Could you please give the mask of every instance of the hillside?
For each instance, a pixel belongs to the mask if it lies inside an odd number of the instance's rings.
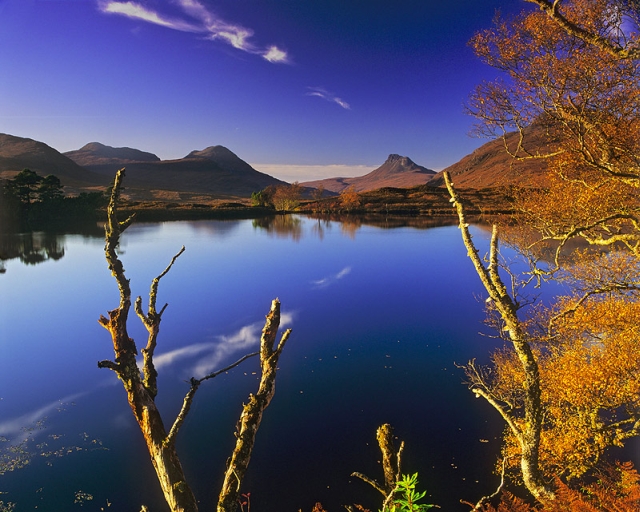
[[[118,168],[126,166],[127,174],[126,194],[133,199],[181,201],[203,201],[233,197],[250,197],[251,193],[261,190],[270,185],[278,185],[284,182],[256,170],[224,146],[212,146],[201,150],[193,151],[183,158],[174,160],[155,160],[150,158],[146,161],[125,161],[120,151],[120,157],[111,163],[86,165],[87,169],[110,178],[114,176]],[[127,154],[139,155],[144,152]]]
[[[42,176],[53,174],[59,177],[64,186],[78,188],[92,188],[98,186],[106,186],[109,180],[82,167],[72,160],[44,143],[27,138],[18,137],[6,134],[0,134],[0,176],[9,177],[26,168],[31,170]]]
[[[459,161],[440,172],[430,181],[429,185],[434,186],[444,187],[443,171],[448,171],[457,187],[478,189],[490,187],[500,187],[514,185],[527,187],[544,185],[545,180],[544,175],[547,168],[545,159],[534,159],[516,160],[506,152],[504,139],[500,138],[486,143]],[[527,130],[528,147],[532,151],[539,150],[548,152],[546,136],[541,129],[535,127]],[[513,132],[507,135],[506,141],[509,148],[515,150],[519,138],[517,133]]]
[[[361,177],[339,178],[332,178],[301,183],[305,187],[317,188],[321,185],[328,191],[339,193],[352,186],[358,192],[370,191],[386,187],[403,188],[413,187],[427,183],[436,173],[431,170],[416,164],[409,158],[392,153],[381,166],[373,171]]]

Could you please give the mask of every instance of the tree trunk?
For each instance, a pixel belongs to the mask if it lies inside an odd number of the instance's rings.
[[[484,265],[472,240],[465,217],[464,208],[452,184],[449,173],[445,171],[444,180],[457,212],[463,240],[469,256],[483,285],[505,324],[505,328],[525,374],[524,386],[524,413],[523,424],[521,428],[510,411],[504,407],[485,390],[475,390],[493,405],[505,420],[517,438],[521,448],[521,469],[525,486],[538,501],[544,504],[555,499],[554,492],[544,480],[539,464],[539,452],[543,413],[541,401],[541,385],[538,364],[517,314],[518,307],[508,292],[499,274],[498,253],[498,225],[493,225],[488,268]]]
[[[108,221],[105,227],[106,238],[105,255],[110,269],[117,282],[120,293],[120,304],[118,308],[109,312],[109,319],[101,316],[99,322],[111,334],[115,355],[115,361],[102,361],[97,364],[101,368],[108,368],[114,371],[123,384],[127,394],[129,404],[143,434],[155,470],[166,500],[172,512],[198,512],[197,501],[186,481],[174,444],[164,442],[167,437],[162,419],[154,401],[155,390],[144,385],[136,360],[137,350],[134,340],[129,337],[127,330],[127,320],[131,305],[131,293],[128,280],[125,276],[123,266],[117,255],[116,251],[122,231],[131,223],[132,217],[121,223],[117,218],[117,204],[121,183],[124,176],[124,168],[117,173],[108,210]],[[160,320],[160,315],[155,316],[156,328]]]

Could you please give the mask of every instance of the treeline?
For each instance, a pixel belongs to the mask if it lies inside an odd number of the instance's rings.
[[[87,225],[98,220],[99,210],[105,206],[108,200],[104,192],[97,192],[82,193],[74,197],[65,197],[62,184],[59,178],[53,175],[43,177],[28,169],[24,169],[12,179],[0,180],[0,232],[18,232],[53,229],[64,227]]]

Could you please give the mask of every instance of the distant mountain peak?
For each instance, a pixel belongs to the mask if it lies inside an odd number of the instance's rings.
[[[203,158],[212,160],[229,159],[238,159],[237,155],[225,147],[220,145],[216,145],[214,146],[209,146],[202,150],[195,150],[189,153],[185,158]]]
[[[161,161],[157,155],[128,147],[113,147],[97,142],[90,142],[78,150],[63,153],[81,166],[100,165],[124,165],[133,162],[150,162]]]
[[[389,163],[391,164],[396,163],[400,163],[400,164],[408,167],[417,165],[408,157],[399,155],[400,154],[390,154],[385,163]]]
[[[351,186],[358,192],[373,190],[385,187],[406,188],[424,184],[434,176],[436,172],[417,164],[408,157],[397,154],[390,154],[385,162],[379,167],[364,176],[347,178],[333,178],[302,183],[302,186],[317,187],[321,184],[327,190],[338,193]]]

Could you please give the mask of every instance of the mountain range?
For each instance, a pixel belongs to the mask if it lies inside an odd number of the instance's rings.
[[[115,148],[94,141],[77,150],[61,153],[42,142],[0,133],[0,177],[10,177],[26,167],[43,176],[50,174],[58,176],[68,192],[104,189],[112,180],[116,170],[122,167],[127,169],[126,195],[131,199],[189,202],[200,202],[213,199],[248,198],[252,193],[273,185],[280,185],[284,182],[255,169],[224,146],[211,146],[201,150],[194,150],[181,159],[162,160],[154,154],[127,147]],[[511,185],[534,186],[542,184],[545,161],[538,159],[515,160],[506,153],[503,139],[497,139],[487,143],[447,168],[459,188],[482,188]],[[413,162],[409,157],[391,154],[381,166],[366,175],[358,177],[339,177],[301,183],[302,187],[315,188],[321,186],[330,193],[337,194],[350,187],[359,192],[370,191],[386,187],[407,188],[426,184],[437,187],[443,186],[442,172],[436,172]],[[534,129],[531,134],[534,148],[544,145],[543,135]],[[505,142],[513,149],[518,142],[517,134],[510,134]]]

